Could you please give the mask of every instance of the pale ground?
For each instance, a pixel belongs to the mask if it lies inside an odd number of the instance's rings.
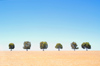
[[[0,66],[100,66],[100,51],[0,51]]]

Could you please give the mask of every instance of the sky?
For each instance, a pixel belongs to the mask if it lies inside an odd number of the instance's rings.
[[[61,43],[63,45],[63,49],[61,51],[65,50],[67,51],[72,50],[71,46],[70,45],[73,41],[76,42],[79,48],[77,51],[81,50],[85,51],[86,50],[81,48],[81,44],[84,42],[88,42],[91,44],[91,48],[90,51],[93,50],[100,50],[100,0],[0,0],[0,51],[9,51],[9,46],[8,48],[9,43],[14,43],[15,45],[15,49],[12,51],[25,51],[25,49],[23,49],[23,45],[24,41],[30,41],[31,43],[31,47],[30,51],[41,51],[40,46],[40,42],[42,41],[46,41],[48,44],[48,49],[45,50],[48,51],[56,51],[55,46],[57,43]]]

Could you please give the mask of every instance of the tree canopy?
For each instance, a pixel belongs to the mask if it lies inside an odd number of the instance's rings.
[[[15,47],[14,43],[10,43],[9,46],[9,50],[10,48],[12,52],[12,49],[16,48]]]
[[[77,44],[76,42],[72,42],[71,44],[72,50],[73,48],[75,52],[75,49],[78,49]]]
[[[85,48],[87,52],[88,49],[91,49],[91,44],[90,46],[89,42],[83,42],[81,46],[84,50]]]
[[[30,50],[31,44],[29,41],[25,41],[24,43],[24,47],[22,47],[28,51],[29,48]]]
[[[48,48],[48,46],[47,42],[42,42],[44,41],[40,42],[40,49],[44,49],[42,50],[45,51],[43,50]]]
[[[59,50],[63,48],[63,47],[61,43],[57,43],[55,47],[56,49],[57,47],[58,51],[61,51]]]

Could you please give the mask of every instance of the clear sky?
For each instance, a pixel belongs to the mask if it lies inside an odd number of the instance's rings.
[[[81,44],[84,42],[88,42],[90,43],[92,47],[91,50],[100,50],[100,0],[0,0],[0,51],[4,51],[9,50],[8,45],[10,43],[14,43],[15,45],[15,49],[13,50],[18,50],[23,51],[23,45],[24,41],[30,41],[32,45],[30,50],[32,51],[36,51],[37,50],[41,51],[39,42],[40,43],[42,41],[46,41],[48,44],[48,49],[46,50],[57,50],[55,47],[56,43],[61,43],[63,46],[63,50],[72,50],[70,45],[73,41],[77,43],[79,48],[79,50],[84,50],[81,48]]]

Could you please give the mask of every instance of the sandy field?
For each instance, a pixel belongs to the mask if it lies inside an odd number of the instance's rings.
[[[0,66],[100,66],[100,51],[0,51]]]

